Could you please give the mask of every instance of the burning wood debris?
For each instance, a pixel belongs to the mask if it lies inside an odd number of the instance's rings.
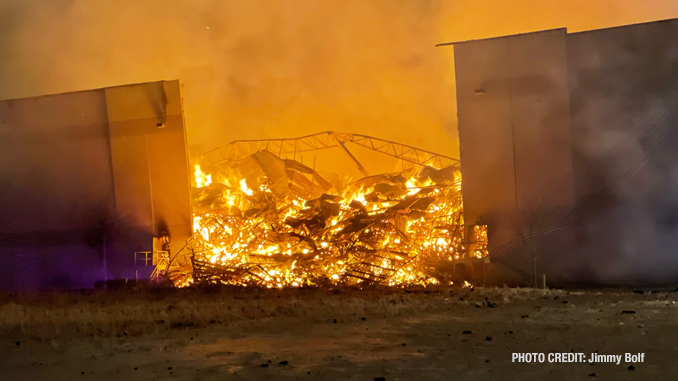
[[[194,205],[194,235],[190,241],[192,273],[181,282],[211,282],[245,286],[283,287],[355,285],[361,283],[394,286],[438,284],[446,279],[440,270],[441,264],[486,256],[486,226],[473,226],[473,239],[466,240],[462,214],[461,181],[459,167],[454,165],[436,167],[432,165],[404,166],[403,171],[362,177],[340,188],[324,178],[312,168],[284,155],[281,142],[276,155],[270,145],[250,147],[246,152],[230,153],[216,165],[211,165],[206,175],[199,164],[195,166],[193,195]]]

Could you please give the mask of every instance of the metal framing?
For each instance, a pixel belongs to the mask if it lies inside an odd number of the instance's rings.
[[[421,166],[431,166],[439,169],[451,166],[459,167],[459,160],[451,157],[403,144],[366,135],[329,131],[293,138],[250,140],[236,140],[226,145],[207,152],[199,157],[199,162],[206,167],[228,163],[235,160],[243,158],[261,149],[265,149],[283,158],[296,160],[296,154],[306,152],[334,148],[343,148],[362,171],[362,166],[350,153],[346,147],[347,142],[370,149],[406,162]]]

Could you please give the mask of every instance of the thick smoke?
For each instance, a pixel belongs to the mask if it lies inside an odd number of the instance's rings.
[[[0,100],[164,79],[180,79],[184,84],[184,100],[189,143],[199,152],[239,139],[293,136],[327,130],[360,132],[406,143],[457,157],[456,106],[451,48],[432,48],[438,42],[480,38],[566,26],[573,30],[590,29],[670,17],[678,14],[672,0],[663,0],[645,4],[633,0],[579,1],[565,0],[549,2],[505,0],[480,1],[388,0],[365,1],[299,0],[291,1],[179,0],[0,0]]]
[[[184,101],[189,144],[207,150],[236,139],[289,137],[327,130],[359,132],[410,144],[453,156],[457,153],[454,101],[450,96],[453,86],[443,80],[450,61],[433,47],[439,40],[439,4],[432,1],[247,1],[202,0],[198,1],[121,0],[109,1],[84,1],[2,1],[1,20],[8,19],[1,32],[3,60],[0,75],[0,99],[21,97],[164,79],[180,79],[184,85]]]
[[[678,65],[678,23],[651,24],[623,29],[573,35],[568,46],[568,68],[573,71],[570,77],[571,120],[578,187],[578,198],[581,202],[580,214],[583,221],[591,221],[579,228],[580,258],[574,263],[594,270],[594,280],[659,281],[675,281],[678,274],[678,264],[675,253],[678,242],[678,96],[678,80],[675,75]]]

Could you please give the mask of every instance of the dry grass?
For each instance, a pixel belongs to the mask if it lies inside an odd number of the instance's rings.
[[[395,289],[335,289],[269,289],[224,287],[202,289],[179,289],[153,288],[84,294],[67,293],[45,294],[0,295],[0,337],[46,340],[56,339],[135,336],[188,328],[199,328],[217,324],[231,324],[254,319],[275,318],[302,318],[312,321],[347,321],[360,319],[365,316],[372,318],[448,310],[457,305],[485,305],[489,302],[501,305],[519,300],[526,300],[563,294],[563,291],[551,290],[492,288],[461,289],[445,288],[409,290]]]

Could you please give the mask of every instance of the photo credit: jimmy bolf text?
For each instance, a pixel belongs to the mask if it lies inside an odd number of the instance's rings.
[[[617,365],[624,363],[641,363],[645,361],[645,353],[604,354],[594,353],[587,354],[581,353],[563,352],[565,353],[512,353],[512,362],[527,363],[542,363],[546,362],[551,363],[613,363]]]

